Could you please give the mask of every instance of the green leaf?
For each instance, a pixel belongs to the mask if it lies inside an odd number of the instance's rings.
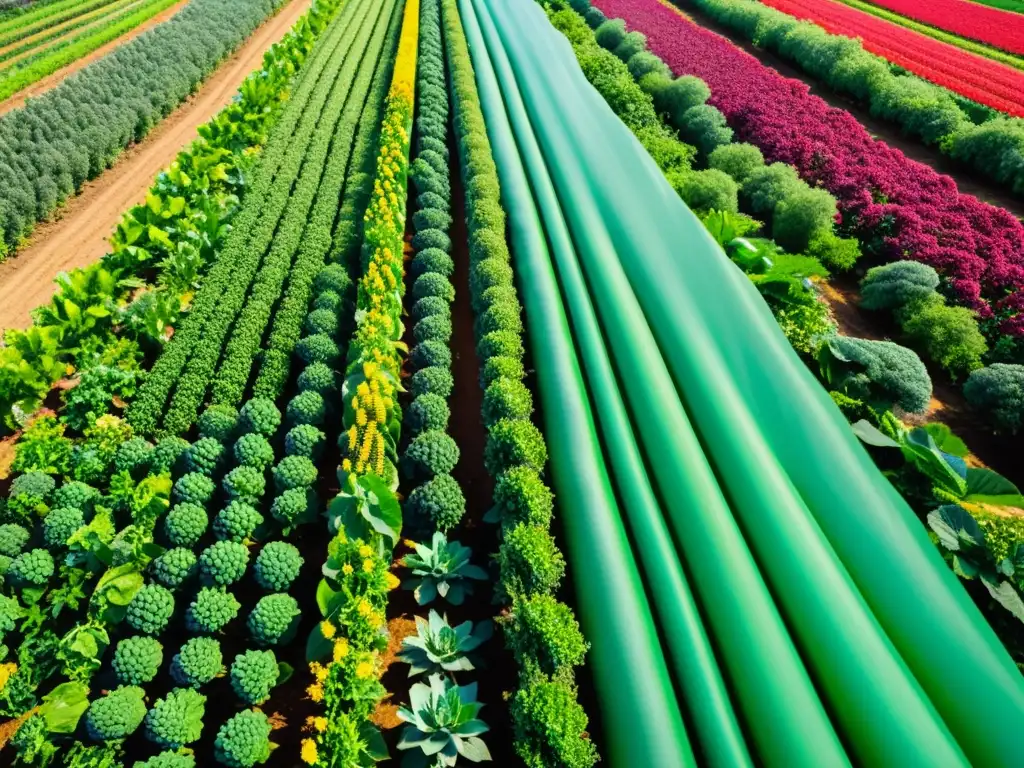
[[[948,426],[939,422],[933,422],[922,426],[931,436],[940,450],[946,453],[962,458],[968,454],[969,450],[965,443],[956,435],[952,431]]]
[[[930,526],[938,536],[942,544],[950,551],[957,552],[967,549],[983,547],[985,542],[984,533],[980,526],[968,511],[957,505],[945,505],[927,515],[927,520]]]
[[[855,435],[864,443],[875,447],[900,448],[900,444],[887,436],[881,432],[869,422],[862,419],[853,424],[852,427]]]
[[[330,588],[326,580],[321,580],[318,585],[316,595],[316,600],[322,616],[329,617],[330,604],[339,593]]]
[[[308,636],[306,648],[306,658],[307,662],[319,661],[331,657],[333,646],[333,642],[324,637],[321,628],[319,621]]]
[[[53,733],[70,734],[76,730],[79,719],[89,706],[88,695],[89,689],[84,683],[69,682],[59,685],[43,698],[45,703],[40,707],[39,713],[43,716],[48,730]]]
[[[996,583],[984,576],[981,581],[986,587],[993,598],[1011,613],[1019,620],[1024,622],[1024,601],[1019,593],[1010,582],[1003,580]]]
[[[294,674],[294,667],[286,662],[278,662],[278,678],[277,685],[281,685],[288,681]]]
[[[967,473],[967,494],[972,495],[996,496],[1015,495],[1020,495],[1020,490],[1009,480],[993,470],[981,468],[968,468]]]

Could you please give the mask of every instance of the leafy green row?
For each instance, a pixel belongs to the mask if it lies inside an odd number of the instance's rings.
[[[300,249],[300,242],[308,242],[309,216],[315,197],[323,229],[329,234],[337,210],[340,191],[355,126],[355,119],[362,107],[366,89],[357,92],[355,80],[368,51],[373,49],[373,42],[380,43],[387,28],[387,19],[380,20],[381,6],[376,6],[368,15],[358,38],[353,42],[351,52],[334,81],[333,91],[318,121],[317,130],[307,151],[302,170],[268,253],[256,277],[245,306],[235,323],[221,363],[212,383],[212,403],[237,405],[244,396],[260,346],[285,284],[293,276],[292,259]],[[320,265],[330,240],[325,236],[321,240],[323,249],[316,263],[300,265],[308,283]],[[363,66],[365,87],[369,85],[373,67]],[[350,113],[347,125],[338,126],[344,111]],[[327,176],[329,156],[334,173]]]
[[[512,605],[505,638],[520,667],[520,686],[510,701],[516,753],[530,768],[555,766],[590,767],[599,759],[586,731],[588,718],[578,701],[573,668],[582,663],[586,647],[571,608],[553,597],[565,573],[565,561],[549,530],[553,512],[553,496],[541,476],[548,456],[543,437],[529,419],[534,406],[525,379],[521,310],[505,238],[505,215],[501,206],[499,184],[480,105],[466,39],[455,0],[442,0],[443,19],[463,183],[467,193],[467,220],[470,242],[470,289],[476,324],[484,399],[483,414],[488,433],[485,460],[486,469],[496,479],[494,516],[501,522],[500,577],[496,592],[503,605]],[[543,640],[537,644],[527,626],[543,626]],[[561,645],[567,653],[552,653],[550,643]]]
[[[322,47],[317,48],[308,66],[304,68],[294,91],[273,131],[249,185],[243,205],[236,215],[232,229],[194,301],[192,309],[162,352],[147,381],[128,410],[127,417],[137,434],[155,434],[171,391],[181,377],[190,355],[199,344],[206,324],[216,313],[223,294],[235,279],[236,263],[245,264],[247,255],[258,262],[262,252],[252,255],[246,248],[248,236],[253,233],[260,221],[270,218],[269,213],[261,219],[265,202],[279,177],[284,186],[285,203],[292,181],[286,179],[282,167],[286,158],[305,148],[305,141],[300,142],[298,131],[303,131],[307,139],[313,130],[315,120],[306,109],[329,62],[338,65],[337,59],[344,56],[345,49],[339,45],[348,32],[345,23],[353,16],[357,3],[345,7],[328,29]],[[272,228],[276,223],[276,219],[263,226]],[[293,167],[291,178],[299,170]],[[297,145],[301,148],[289,153]]]
[[[6,45],[21,38],[24,34],[32,34],[73,17],[86,13],[93,9],[110,3],[112,0],[60,0],[56,2],[35,2],[28,8],[21,8],[19,13],[9,15],[9,11],[0,12],[0,45]]]
[[[0,61],[6,61],[34,48],[42,47],[51,40],[68,37],[60,43],[70,42],[70,33],[85,26],[90,26],[106,20],[122,11],[127,6],[137,6],[138,0],[117,0],[112,3],[102,0],[93,7],[87,6],[80,15],[76,12],[71,22],[18,46],[12,47],[0,54]],[[19,29],[5,42],[0,37],[0,46],[6,47],[17,41],[40,34],[50,28],[48,24],[35,29]]]

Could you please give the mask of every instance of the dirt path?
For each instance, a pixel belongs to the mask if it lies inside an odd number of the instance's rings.
[[[40,224],[29,241],[16,256],[0,265],[0,328],[25,327],[30,323],[30,310],[48,301],[53,293],[52,280],[58,272],[86,265],[101,258],[108,250],[107,240],[125,210],[142,201],[156,174],[171,162],[179,150],[195,137],[196,129],[229,103],[242,80],[261,64],[264,51],[281,38],[310,6],[310,0],[292,0],[279,13],[262,26],[232,57],[218,68],[193,96],[161,123],[139,144],[126,151],[112,167],[99,177],[85,184],[80,194],[67,203],[58,220]]]
[[[156,25],[171,18],[189,1],[181,0],[127,33],[106,44],[101,46],[89,54],[39,80],[0,103],[0,115],[23,106],[29,98],[36,96],[52,88],[67,77]]]

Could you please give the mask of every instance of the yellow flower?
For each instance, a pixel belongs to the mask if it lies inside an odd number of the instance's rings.
[[[356,667],[355,672],[356,676],[361,679],[364,679],[372,675],[374,667],[372,663],[368,661],[364,661],[359,663]]]
[[[359,549],[359,555],[365,558],[369,557],[372,553],[372,549],[370,546],[363,544]]]
[[[389,590],[393,590],[399,586],[400,582],[399,578],[390,572],[386,572],[385,579],[386,583]]]
[[[327,719],[324,717],[313,717],[312,722],[313,728],[318,732],[322,733],[326,730],[328,723]]]
[[[11,662],[0,665],[0,690],[3,690],[9,680],[17,671],[17,664]]]
[[[365,617],[369,615],[372,611],[372,607],[369,602],[364,599],[361,599],[357,607],[357,610],[360,615]]]
[[[347,563],[342,566],[342,570],[343,574],[347,575],[351,575],[355,569],[349,564]]]
[[[333,649],[333,659],[335,663],[339,663],[349,654],[349,645],[346,639],[342,638],[335,642]]]
[[[417,544],[413,541],[409,539],[405,539],[403,542],[407,548],[415,548]]]
[[[374,564],[371,559],[367,559],[363,561],[362,568],[365,573],[371,573],[374,568]]]
[[[350,459],[346,458],[342,460],[342,467],[343,471],[348,472],[352,472],[352,463]]]
[[[330,639],[336,634],[336,629],[330,621],[325,619],[321,623],[321,630],[323,635],[325,639]]]
[[[317,746],[314,740],[308,738],[302,740],[300,756],[303,762],[309,765],[313,765],[317,762],[318,758]]]
[[[324,691],[322,685],[318,684],[312,684],[306,690],[309,698],[318,703],[322,701],[324,696]]]

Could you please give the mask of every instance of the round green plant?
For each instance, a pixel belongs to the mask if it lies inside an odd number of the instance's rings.
[[[236,656],[230,671],[231,685],[237,696],[247,705],[259,705],[267,700],[279,677],[279,666],[273,651],[248,650]]]
[[[128,605],[125,617],[128,625],[140,632],[151,635],[158,635],[165,629],[174,611],[174,599],[172,593],[166,588],[158,584],[145,584],[136,594]]]
[[[247,626],[255,642],[260,646],[274,645],[287,641],[295,631],[301,611],[294,597],[280,592],[262,597],[258,602],[248,618]]]
[[[127,637],[120,641],[115,648],[112,664],[115,675],[122,684],[136,686],[150,682],[155,678],[163,661],[163,645],[155,638],[143,635]]]
[[[243,544],[232,541],[223,540],[214,543],[201,553],[199,560],[200,573],[205,583],[222,586],[233,584],[242,578],[248,565],[249,551]]]
[[[254,570],[254,574],[258,584],[264,589],[277,592],[286,590],[297,577],[304,561],[296,547],[286,542],[277,541],[266,544],[258,556]]]
[[[186,615],[186,626],[191,632],[211,634],[219,631],[237,616],[241,606],[237,599],[223,588],[209,587],[202,587],[190,605]]]
[[[223,660],[220,643],[211,637],[195,637],[185,642],[173,658],[171,666],[171,675],[177,684],[184,687],[197,688],[213,680],[223,669]]]

